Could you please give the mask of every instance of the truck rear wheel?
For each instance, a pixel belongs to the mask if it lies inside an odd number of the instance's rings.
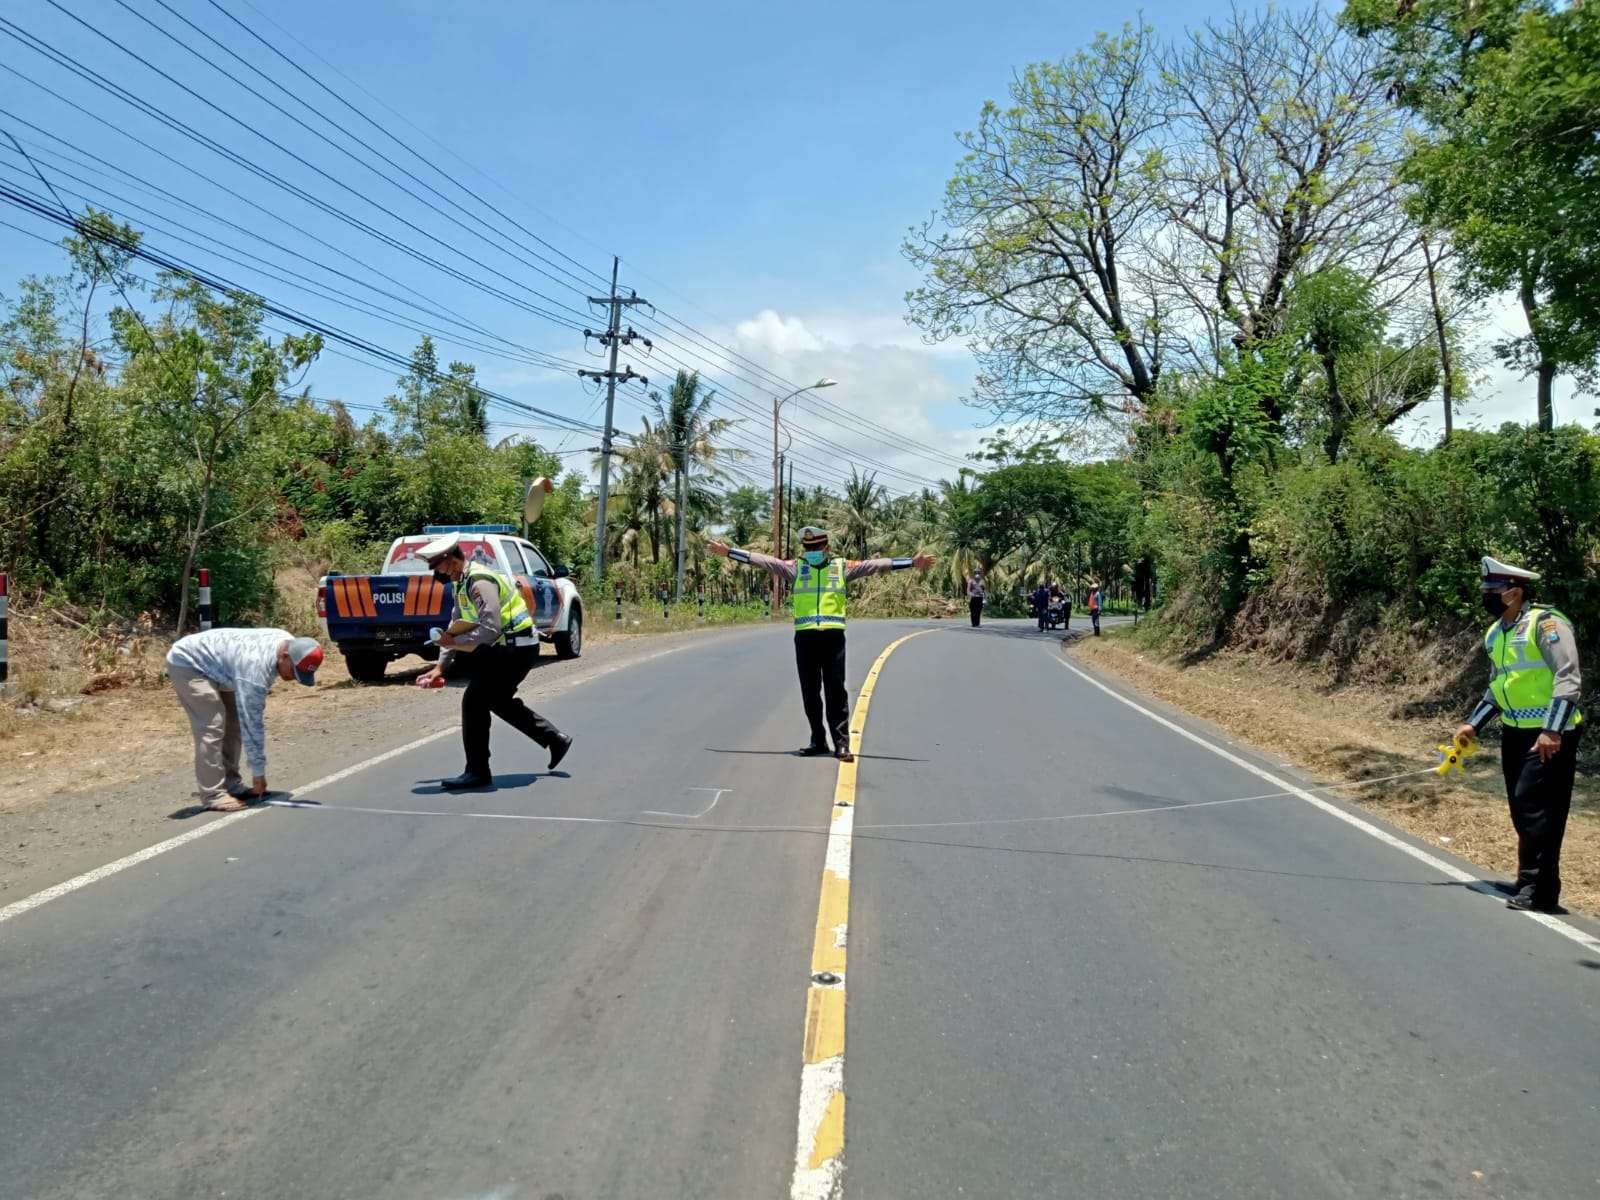
[[[370,651],[345,651],[344,655],[348,671],[352,679],[366,683],[382,682],[385,676],[388,659],[382,653]]]
[[[559,659],[571,659],[580,656],[582,648],[582,610],[574,604],[569,615],[567,629],[563,632],[554,634],[552,639]]]

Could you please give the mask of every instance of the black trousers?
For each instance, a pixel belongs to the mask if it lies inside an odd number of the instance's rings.
[[[538,657],[538,646],[513,647],[495,644],[457,655],[455,660],[468,679],[462,700],[462,736],[468,773],[489,773],[491,714],[498,717],[543,747],[549,746],[561,735],[555,726],[527,706],[516,694],[517,688],[532,669]]]
[[[1563,733],[1561,749],[1547,763],[1541,762],[1533,747],[1540,731],[1502,726],[1502,766],[1512,821],[1518,836],[1518,872],[1516,884],[1519,891],[1531,889],[1536,905],[1555,906],[1560,893],[1559,857],[1570,810],[1578,747],[1583,727]]]
[[[981,623],[981,614],[984,602],[983,597],[969,597],[969,610],[971,623],[972,627],[979,627]]]
[[[826,745],[830,732],[835,748],[849,748],[848,699],[845,683],[846,669],[846,644],[844,630],[811,630],[795,633],[795,653],[804,710],[810,726],[812,745]],[[823,722],[826,710],[826,728]]]
[[[1097,609],[1091,609],[1090,614],[1094,633],[1097,637],[1100,633],[1100,611]]]

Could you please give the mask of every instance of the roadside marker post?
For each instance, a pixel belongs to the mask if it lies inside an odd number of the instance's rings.
[[[201,631],[210,630],[213,626],[213,618],[212,601],[209,570],[201,567],[198,572],[199,580],[199,627]]]
[[[666,585],[662,584],[659,590],[659,596],[661,601],[664,620],[670,620],[669,599],[669,594]]]
[[[8,575],[4,572],[0,572],[0,684],[4,684],[8,676]]]
[[[623,592],[622,585],[619,583],[615,585],[615,621],[620,624],[623,620]]]
[[[703,588],[697,592],[698,608],[698,616],[700,620],[705,620],[705,594]]]

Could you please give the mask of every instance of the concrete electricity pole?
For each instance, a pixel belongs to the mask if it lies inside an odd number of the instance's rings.
[[[588,297],[590,304],[606,304],[610,307],[607,330],[597,338],[603,346],[609,346],[609,369],[603,372],[583,370],[577,372],[580,377],[606,380],[607,394],[601,448],[601,476],[598,496],[595,561],[595,579],[597,584],[603,579],[605,566],[605,539],[609,484],[609,471],[614,429],[614,400],[617,383],[639,379],[642,385],[648,386],[648,378],[636,374],[629,366],[619,373],[617,367],[619,347],[639,339],[648,349],[652,345],[649,339],[640,338],[631,327],[624,333],[621,329],[621,315],[624,308],[649,303],[631,291],[627,296],[619,295],[617,288],[619,259],[614,256],[611,288],[608,297]],[[584,330],[585,337],[595,336],[588,330]]]

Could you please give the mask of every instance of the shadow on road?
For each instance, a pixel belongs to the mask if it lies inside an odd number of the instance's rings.
[[[442,787],[442,780],[424,780],[410,790],[412,794],[427,796],[482,793],[528,786],[543,778],[567,779],[571,776],[563,771],[550,772],[531,772],[496,774],[491,783],[481,787],[453,791]]]
[[[743,755],[754,756],[815,757],[832,761],[832,755],[803,756],[797,749],[783,750],[755,749],[741,749],[706,747],[707,752],[717,754]],[[927,762],[928,759],[863,753],[855,756],[859,760],[867,760],[901,762]]]

